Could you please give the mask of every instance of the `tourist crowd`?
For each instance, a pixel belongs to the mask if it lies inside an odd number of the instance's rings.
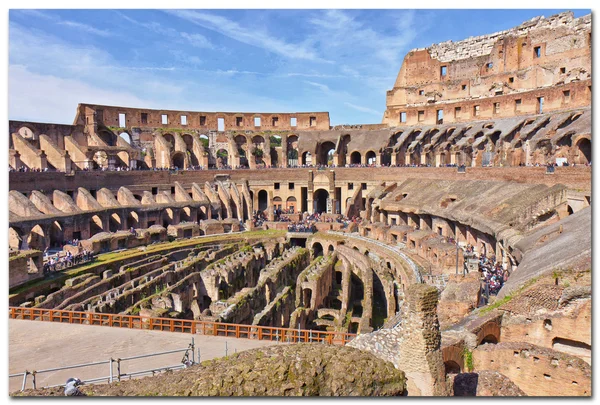
[[[69,251],[65,256],[60,257],[56,256],[52,257],[47,261],[44,262],[43,267],[43,272],[46,273],[61,270],[67,267],[69,267],[90,261],[94,259],[93,253],[88,251],[84,249],[81,253],[74,255]]]

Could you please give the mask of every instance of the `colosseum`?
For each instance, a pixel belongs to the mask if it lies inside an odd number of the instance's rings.
[[[142,390],[139,381],[171,388],[165,395],[432,395],[591,396],[591,14],[577,18],[569,11],[546,18],[538,17],[506,31],[411,50],[405,57],[387,99],[381,123],[331,126],[328,112],[255,113],[178,111],[79,103],[72,124],[9,121],[9,319],[32,325],[63,323],[98,325],[96,335],[114,327],[269,341],[279,347],[254,349],[175,372],[203,382],[192,391],[162,382],[169,374],[112,384],[84,385],[86,395],[161,395]],[[317,356],[356,359],[356,387],[378,386],[370,391],[347,389],[325,376],[318,387],[289,382],[270,391],[256,384],[279,385],[252,373],[252,368],[269,370],[266,360]],[[31,386],[28,372],[18,376],[19,395],[63,395],[61,390]],[[227,371],[246,364],[249,371],[230,376]]]

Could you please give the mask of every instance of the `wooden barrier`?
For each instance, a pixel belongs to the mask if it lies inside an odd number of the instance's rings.
[[[142,329],[218,336],[294,343],[303,342],[312,342],[330,344],[345,345],[357,335],[343,332],[332,332],[238,324],[166,318],[154,318],[131,315],[111,314],[36,308],[9,307],[9,318],[14,319],[32,320],[104,326],[134,329]]]

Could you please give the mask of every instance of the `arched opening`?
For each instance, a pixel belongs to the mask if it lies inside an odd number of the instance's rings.
[[[295,197],[291,196],[287,198],[286,203],[286,209],[288,213],[292,214],[296,212],[296,205],[297,201]]]
[[[164,134],[163,137],[169,144],[169,149],[170,151],[174,149],[175,145],[175,140],[172,134]]]
[[[106,152],[102,151],[99,151],[94,154],[93,159],[94,164],[95,168],[107,168],[108,166],[108,156]]]
[[[584,164],[586,164],[591,163],[592,157],[591,141],[586,138],[583,138],[577,142],[577,146],[579,153],[579,163]]]
[[[282,210],[283,206],[282,200],[280,196],[279,198],[278,196],[273,198],[273,208],[276,209]]]
[[[329,245],[328,249],[328,253],[333,253],[334,251],[334,247],[333,245]]]
[[[455,361],[449,360],[445,362],[444,361],[445,373],[446,375],[453,374],[459,374],[461,373],[461,369],[459,365]]]
[[[268,207],[268,194],[266,190],[260,190],[258,193],[258,208],[260,212],[265,211]]]
[[[292,135],[287,137],[287,152],[288,166],[293,167],[298,166],[298,136]]]
[[[185,167],[185,154],[182,152],[175,152],[172,156],[172,166],[180,170],[184,169]]]
[[[46,248],[45,233],[40,225],[35,225],[32,229],[28,237],[27,242],[29,249],[39,250],[43,252]]]
[[[200,142],[201,144],[205,151],[209,149],[209,139],[207,135],[202,134],[199,136]]]
[[[248,153],[247,149],[248,149],[246,136],[241,135],[237,135],[234,139],[234,141],[236,145],[237,152],[239,156],[239,162],[240,166],[247,167],[248,167]]]
[[[166,228],[171,224],[173,223],[174,217],[174,213],[172,209],[171,208],[167,208],[163,211],[162,216],[162,224],[164,228]]]
[[[361,156],[360,152],[356,151],[354,152],[352,152],[350,156],[350,163],[354,165],[360,165],[361,163]]]
[[[333,165],[333,158],[335,151],[335,143],[328,141],[320,145],[319,158],[317,164],[327,166]]]
[[[216,153],[217,163],[217,167],[219,168],[223,168],[227,166],[228,164],[228,154],[227,150],[223,149],[219,149]]]
[[[372,315],[372,328],[377,329],[383,327],[385,320],[388,316],[387,311],[387,298],[384,287],[378,274],[373,270],[373,292]]]
[[[265,140],[261,135],[257,135],[252,137],[251,141],[253,145],[251,151],[251,153],[254,158],[256,164],[260,165],[264,165],[265,147]],[[271,151],[266,151],[269,152]]]
[[[34,140],[36,138],[35,135],[34,131],[30,128],[26,126],[22,126],[17,132],[22,138],[30,140]]]
[[[137,213],[133,211],[130,211],[127,218],[127,227],[130,228],[137,228],[139,225],[139,217]]]
[[[307,151],[302,154],[302,165],[309,166],[313,165],[312,164],[312,157],[311,153]]]
[[[312,246],[313,258],[316,258],[320,256],[323,256],[323,246],[318,242],[314,242]]]
[[[186,154],[189,158],[192,166],[199,166],[200,164],[196,155],[194,152],[193,143],[194,141],[192,135],[188,134],[183,134],[182,138],[186,146]]]
[[[20,229],[16,228],[9,227],[9,247],[15,250],[20,250],[22,246],[23,237]]]
[[[104,227],[101,219],[98,215],[94,215],[90,220],[90,237],[96,234],[104,231]]]
[[[574,212],[571,206],[569,205],[567,205],[567,212],[569,216],[573,214]]]
[[[189,207],[184,207],[180,212],[180,220],[183,221],[190,222],[192,218],[191,213],[191,208]]]
[[[115,134],[111,132],[104,130],[102,130],[98,132],[98,137],[108,146],[115,146],[116,138]]]
[[[62,224],[58,221],[54,221],[50,226],[49,235],[49,242],[50,248],[62,248],[63,242],[65,241],[64,236],[64,228]]]
[[[371,151],[368,151],[366,154],[366,161],[368,165],[375,165],[376,163],[376,156],[375,152]]]
[[[127,132],[123,132],[119,134],[119,137],[123,139],[126,143],[131,145],[132,142],[131,137]]]
[[[314,192],[314,196],[313,198],[314,200],[315,212],[320,213],[327,212],[327,204],[329,197],[329,192],[323,189],[319,189]]]
[[[121,219],[119,215],[115,213],[113,213],[109,218],[109,232],[116,232],[122,229],[121,225],[122,225]]]
[[[277,151],[275,148],[276,147],[271,147],[270,150],[270,157],[271,161],[270,166],[273,167],[278,167],[279,165],[279,159]]]
[[[498,342],[497,338],[495,335],[489,334],[483,338],[480,344],[497,344]]]

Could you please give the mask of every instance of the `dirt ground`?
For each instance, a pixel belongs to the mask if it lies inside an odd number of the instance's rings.
[[[98,326],[80,325],[24,320],[9,320],[9,374],[60,367],[127,357],[187,348],[193,339],[191,334],[126,329]],[[228,355],[244,350],[276,344],[268,341],[193,335],[195,345],[200,348],[201,361],[225,356],[226,342]],[[37,387],[59,384],[64,384],[69,377],[84,379],[109,376],[109,363],[80,368],[43,373],[36,376]],[[126,361],[121,364],[121,373],[140,371],[165,366],[180,365],[184,352]],[[22,382],[22,376],[9,379],[9,392],[20,390]],[[30,375],[28,377],[27,388],[32,388]],[[117,374],[117,366],[113,363],[113,374]]]

